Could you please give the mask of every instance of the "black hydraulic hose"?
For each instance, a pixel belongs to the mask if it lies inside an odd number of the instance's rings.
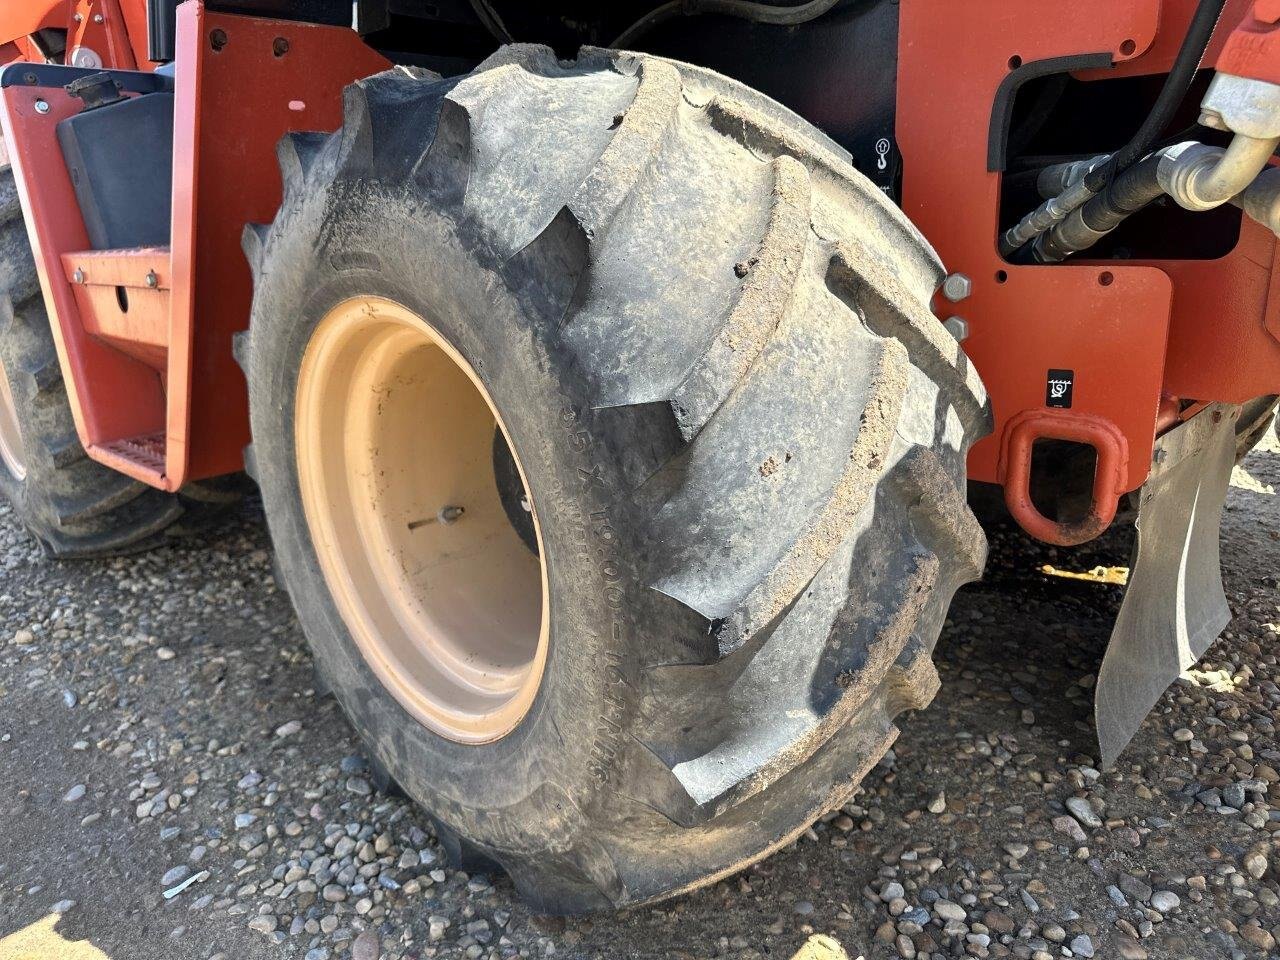
[[[1133,199],[1118,199],[1114,188],[1117,182],[1135,163],[1151,154],[1184,101],[1220,19],[1226,0],[1199,0],[1174,63],[1151,110],[1135,135],[1106,161],[1084,175],[1075,187],[1067,187],[1056,200],[1048,202],[1042,209],[1062,203],[1068,192],[1094,196],[1086,205],[1090,207],[1089,219],[1097,223],[1120,222],[1137,209],[1126,209]],[[1077,209],[1037,240],[1030,240],[1010,256],[1017,263],[1031,255],[1030,245],[1034,243],[1034,256],[1043,261],[1054,262],[1091,245],[1102,235],[1088,226],[1081,209]],[[1131,189],[1149,184],[1148,170],[1128,181]],[[1023,220],[1033,220],[1038,211]]]
[[[1148,156],[1119,175],[1113,182],[1107,192],[1092,199],[1081,209],[1081,216],[1087,226],[1097,231],[1108,232],[1114,229],[1129,216],[1163,196],[1164,191],[1158,179],[1158,170],[1163,154],[1158,152]]]
[[[799,25],[820,17],[836,5],[841,0],[813,0],[793,6],[783,6],[746,0],[670,0],[644,16],[625,30],[611,43],[611,47],[623,47],[662,23],[680,16],[691,16],[703,14],[720,14],[760,23],[784,26]]]
[[[1057,262],[1093,244],[1115,229],[1127,218],[1165,195],[1157,175],[1164,150],[1149,155],[1117,176],[1106,192],[1092,198],[1060,225],[1042,237],[1036,249],[1036,258],[1042,262]]]
[[[1171,70],[1152,109],[1141,127],[1129,142],[1113,154],[1112,159],[1085,177],[1085,184],[1092,192],[1099,193],[1120,174],[1149,153],[1173,118],[1189,91],[1221,16],[1226,0],[1200,0]]]

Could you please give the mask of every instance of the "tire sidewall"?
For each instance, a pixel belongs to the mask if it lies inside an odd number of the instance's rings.
[[[305,266],[287,276],[264,271],[255,298],[249,378],[254,452],[267,517],[292,599],[322,672],[370,749],[412,796],[472,839],[500,850],[545,849],[549,830],[564,843],[599,800],[628,722],[635,669],[630,611],[639,608],[633,594],[645,589],[614,525],[616,471],[591,439],[590,409],[572,370],[559,369],[553,329],[521,311],[509,286],[538,280],[489,261],[483,248],[450,218],[374,189],[360,202],[328,203],[320,190],[281,214],[269,243],[269,261]],[[355,644],[328,591],[309,532],[300,496],[294,435],[294,403],[301,360],[317,323],[337,304],[362,295],[392,300],[426,319],[468,360],[498,407],[529,482],[546,551],[551,609],[549,650],[541,687],[528,714],[511,733],[494,743],[464,746],[437,735],[418,723],[380,684]],[[386,211],[379,217],[343,215],[352,209]]]

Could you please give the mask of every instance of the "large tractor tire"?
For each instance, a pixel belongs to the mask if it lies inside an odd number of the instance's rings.
[[[29,244],[12,169],[0,161],[0,492],[10,503],[18,519],[50,555],[65,559],[99,557],[138,552],[160,543],[177,521],[239,497],[234,479],[194,485],[179,495],[166,495],[89,459],[79,440]]]
[[[257,286],[250,330],[238,347],[249,381],[255,471],[282,573],[322,674],[381,766],[436,818],[446,848],[499,863],[537,910],[579,912],[651,901],[715,881],[788,844],[821,814],[844,803],[897,736],[896,715],[929,704],[939,681],[930,656],[955,589],[981,574],[986,541],[964,502],[965,451],[989,427],[986,397],[977,376],[928,308],[944,270],[917,230],[816,130],[763,96],[708,71],[656,58],[589,50],[563,64],[545,47],[506,47],[469,76],[448,81],[400,68],[349,86],[339,133],[290,135],[279,146],[286,197],[273,225],[245,230]]]
[[[1244,404],[1237,425],[1237,447],[1236,462],[1240,463],[1258,444],[1270,429],[1275,421],[1278,399],[1274,396],[1263,396],[1250,401]]]

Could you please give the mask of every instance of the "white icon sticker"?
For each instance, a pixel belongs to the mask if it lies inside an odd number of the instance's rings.
[[[892,147],[890,141],[886,138],[880,138],[875,145],[875,150],[878,156],[877,166],[879,170],[888,170],[888,165],[887,157]]]

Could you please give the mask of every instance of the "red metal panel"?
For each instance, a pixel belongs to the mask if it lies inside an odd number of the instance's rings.
[[[167,366],[168,327],[170,315],[170,257],[168,248],[142,248],[129,250],[81,251],[62,254],[63,276],[72,286],[82,326],[88,334],[145,363],[163,376]]]
[[[0,0],[0,46],[35,32],[39,29],[66,26],[66,0]]]
[[[132,70],[138,66],[126,31],[125,22],[117,0],[67,0],[69,9],[66,64],[72,66],[91,68],[102,67],[113,69]]]
[[[391,66],[348,29],[210,13],[194,0],[179,6],[173,212],[173,311],[171,320],[167,472],[170,478],[199,479],[242,469],[242,449],[248,441],[247,395],[243,377],[231,354],[231,335],[246,328],[253,288],[239,242],[245,223],[271,221],[282,198],[274,145],[286,131],[335,130],[340,124],[342,87]]]
[[[1122,490],[1135,489],[1146,477],[1160,397],[1172,286],[1167,274],[1155,267],[1120,263],[1103,266],[1012,266],[1004,263],[996,248],[1000,174],[987,172],[987,138],[996,92],[1009,71],[1021,63],[1109,50],[1118,59],[1140,56],[1153,42],[1160,9],[1158,0],[1117,3],[1112,0],[1082,0],[1064,17],[1058,0],[965,0],[901,0],[897,137],[904,159],[904,209],[936,247],[950,270],[964,272],[973,279],[974,294],[956,309],[969,320],[971,336],[964,346],[989,387],[995,415],[995,434],[974,447],[968,464],[973,479],[997,482],[1002,435],[1009,423],[1023,411],[1044,409],[1048,369],[1075,371],[1074,410],[1114,425],[1128,439],[1129,459]]]
[[[176,490],[187,481],[238,471],[248,436],[246,384],[231,354],[231,335],[246,326],[253,288],[239,242],[244,223],[273,219],[281,192],[274,145],[286,131],[336,129],[341,121],[341,92],[347,83],[391,66],[348,29],[208,14],[191,0],[180,7],[175,118],[172,251],[91,251],[56,136],[56,123],[81,107],[61,90],[15,84],[4,89],[0,101],[6,139],[13,149],[15,172],[80,438],[92,458],[163,490]],[[87,42],[99,42],[115,62],[133,56],[123,37],[118,0],[71,0],[99,30],[76,35]],[[116,287],[124,288],[132,309],[121,310]],[[78,267],[94,278],[74,283]],[[157,276],[154,288],[145,281],[148,270]],[[100,24],[91,18],[94,10],[104,11]]]
[[[89,242],[56,137],[56,122],[77,112],[82,105],[58,88],[42,89],[19,85],[2,88],[0,114],[27,220],[28,231],[80,439],[92,456],[97,445],[163,430],[166,401],[160,375],[145,364],[114,349],[88,334],[81,323],[74,294],[64,275],[60,258],[63,253],[88,249]]]
[[[1270,294],[1278,277],[1276,237],[1265,228],[1245,217],[1237,247],[1226,257],[1212,261],[1185,261],[1160,265],[1175,281],[1175,302],[1171,322],[1165,378],[1165,391],[1174,396],[1205,401],[1241,402],[1264,394],[1280,392],[1280,341],[1272,334],[1280,329],[1280,299]],[[1267,329],[1268,318],[1274,318],[1272,332]]]
[[[1165,391],[1172,396],[1238,403],[1268,393],[1280,392],[1280,299],[1270,293],[1276,286],[1277,240],[1269,231],[1246,217],[1236,249],[1217,261],[1149,262],[1169,274],[1176,289],[1167,348]],[[1079,76],[1088,79],[1165,73],[1170,68],[1198,0],[1165,0],[1160,33],[1148,53],[1111,71],[1092,71]],[[1252,0],[1228,0],[1203,64],[1234,73],[1246,68],[1241,64],[1228,62],[1239,30],[1233,31],[1233,25],[1252,22]],[[1254,60],[1254,68],[1280,71],[1280,44],[1270,39],[1269,58]]]
[[[1179,50],[1191,17],[1200,0],[1163,0],[1158,33],[1150,48],[1139,56],[1115,64],[1111,69],[1079,72],[1074,75],[1082,79],[1102,79],[1168,73]],[[1231,26],[1238,23],[1248,11],[1253,0],[1227,0],[1220,18],[1220,24],[1214,35],[1203,60],[1203,67],[1214,67],[1230,34]]]
[[[148,60],[149,29],[146,5],[147,0],[115,0],[123,17],[124,29],[138,69],[149,70],[159,65]]]
[[[1227,22],[1239,24],[1227,40],[1217,67],[1225,73],[1280,84],[1280,7],[1272,0],[1259,0],[1249,12],[1242,17],[1236,17]]]

